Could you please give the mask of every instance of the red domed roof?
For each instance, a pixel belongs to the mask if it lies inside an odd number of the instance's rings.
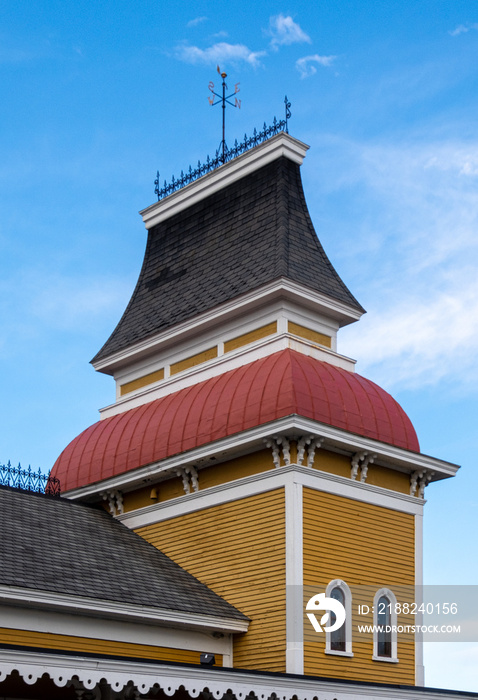
[[[63,492],[112,477],[228,436],[295,414],[363,436],[413,451],[419,451],[417,436],[409,419],[401,407],[389,394],[372,382],[358,375],[290,350],[283,350],[120,414],[101,420],[76,437],[60,456],[53,467],[52,474],[60,479]]]

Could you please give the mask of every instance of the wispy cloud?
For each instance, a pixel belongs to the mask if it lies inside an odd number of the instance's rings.
[[[466,33],[472,30],[478,30],[478,23],[473,23],[471,24],[466,24],[468,25],[461,24],[457,26],[454,30],[449,31],[450,36],[457,36],[461,34]]]
[[[421,134],[419,139],[398,143],[369,144],[334,141],[329,156],[322,147],[322,172],[327,172],[328,187],[335,189],[334,202],[340,192],[344,201],[343,225],[340,212],[335,211],[335,238],[342,240],[339,260],[331,253],[343,272],[344,278],[369,312],[359,323],[341,331],[339,351],[359,359],[357,370],[387,387],[415,388],[436,384],[445,378],[463,390],[475,390],[478,385],[478,281],[476,275],[478,261],[478,144],[430,137],[428,141]],[[359,222],[352,235],[349,228],[351,219]]]
[[[440,293],[435,287],[434,294],[415,295],[410,289],[402,289],[402,296],[396,303],[391,302],[386,308],[373,308],[373,316],[361,322],[361,327],[353,339],[353,353],[360,358],[358,372],[367,374],[371,370],[376,380],[389,386],[398,385],[402,388],[414,388],[435,384],[446,377],[463,385],[470,383],[476,386],[478,379],[478,371],[476,367],[476,357],[478,353],[478,281],[474,278],[475,270],[467,269],[461,278],[447,284],[442,281],[445,290]],[[385,294],[390,302],[389,294]]]
[[[225,42],[218,42],[205,49],[185,44],[176,47],[175,52],[176,58],[187,63],[196,64],[201,63],[211,65],[230,62],[235,64],[242,63],[246,63],[253,67],[258,67],[260,64],[260,58],[267,54],[265,51],[253,51],[243,44],[232,44]]]
[[[270,45],[275,49],[283,45],[290,45],[296,43],[311,43],[311,39],[291,17],[280,14],[270,18],[269,27],[266,34],[271,37],[270,41]]]
[[[334,55],[326,56],[321,56],[315,53],[314,55],[306,56],[297,60],[295,65],[300,74],[300,78],[303,79],[314,75],[317,71],[317,65],[327,67],[331,65],[336,58]]]
[[[187,22],[187,27],[193,27],[198,25],[208,20],[208,16],[199,16]]]
[[[217,41],[208,47],[204,48],[184,42],[177,45],[174,50],[175,58],[186,63],[211,65],[229,62],[235,64],[245,63],[255,68],[261,65],[261,59],[267,55],[267,50],[252,50],[244,44],[221,41]],[[270,47],[276,52],[280,46],[290,45],[297,43],[311,43],[311,39],[290,16],[281,14],[270,17],[268,29],[263,32],[270,38]],[[335,57],[330,57],[315,55],[303,58],[298,66],[302,78],[312,74],[317,71],[314,63],[328,65]],[[207,20],[206,16],[201,16],[189,21],[187,27],[193,27]],[[214,34],[214,39],[225,39],[228,35],[225,30]]]

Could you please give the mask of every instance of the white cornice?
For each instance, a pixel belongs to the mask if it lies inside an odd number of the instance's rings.
[[[98,495],[103,491],[113,489],[130,490],[157,479],[161,474],[185,465],[196,464],[213,456],[221,455],[224,461],[239,452],[246,453],[263,447],[263,439],[278,434],[312,435],[324,438],[323,448],[344,450],[351,453],[361,451],[377,453],[376,464],[408,472],[424,469],[434,473],[431,481],[454,476],[460,467],[451,463],[342,430],[329,425],[298,416],[292,415],[204,445],[151,464],[96,483],[68,491],[62,494],[71,499],[83,499]]]
[[[309,147],[286,133],[282,132],[225,164],[212,171],[160,201],[153,204],[140,212],[145,224],[146,229],[150,229],[162,221],[174,215],[269,163],[284,155],[296,163],[301,164]]]
[[[92,363],[95,370],[112,375],[116,370],[157,353],[160,348],[184,341],[188,337],[192,337],[206,330],[282,298],[299,304],[319,314],[336,320],[340,327],[356,321],[363,315],[360,310],[285,278],[280,278],[253,291],[235,298],[187,321],[132,345],[127,348]]]
[[[278,673],[197,666],[185,664],[171,664],[97,657],[87,658],[81,656],[40,652],[31,652],[3,649],[0,658],[0,682],[16,670],[28,685],[32,685],[46,673],[58,687],[64,687],[74,676],[90,691],[104,679],[112,688],[121,689],[130,683],[142,694],[147,694],[156,683],[170,697],[182,686],[191,698],[196,698],[205,689],[217,699],[229,693],[241,700],[252,694],[259,698],[277,697],[283,700],[311,700],[315,697],[343,700],[450,700],[477,700],[478,693],[454,691],[431,688],[348,681]]]
[[[0,585],[0,602],[26,607],[41,608],[53,608],[57,611],[105,617],[113,619],[118,618],[130,621],[140,621],[144,623],[207,630],[222,630],[228,632],[246,632],[249,624],[247,620],[237,620],[211,615],[174,611],[152,607],[91,598],[80,596],[68,595],[47,591]]]

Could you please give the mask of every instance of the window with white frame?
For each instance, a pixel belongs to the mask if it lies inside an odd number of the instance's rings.
[[[397,600],[393,592],[385,587],[376,592],[373,603],[374,624],[373,643],[373,660],[398,663],[397,650],[397,617],[396,608]]]
[[[326,647],[325,652],[329,654],[334,654],[344,656],[353,656],[352,649],[352,595],[349,587],[343,580],[337,579],[330,582],[326,589],[326,596],[334,599],[338,601],[344,606],[346,615],[345,622],[339,629],[326,633]],[[335,623],[335,614],[331,611],[331,618],[328,627]]]

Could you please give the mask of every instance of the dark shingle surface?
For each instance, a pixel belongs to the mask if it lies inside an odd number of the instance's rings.
[[[148,606],[175,611],[213,615],[231,619],[247,619],[244,615],[139,536],[103,511],[78,503],[0,487],[0,509],[2,520],[2,530],[0,540],[0,584],[117,602]]]
[[[115,330],[93,361],[102,359],[135,343],[281,277],[286,277],[359,310],[363,309],[344,284],[329,261],[314,231],[303,193],[299,166],[283,156],[166,220],[150,230],[143,265],[136,288],[124,314]]]

